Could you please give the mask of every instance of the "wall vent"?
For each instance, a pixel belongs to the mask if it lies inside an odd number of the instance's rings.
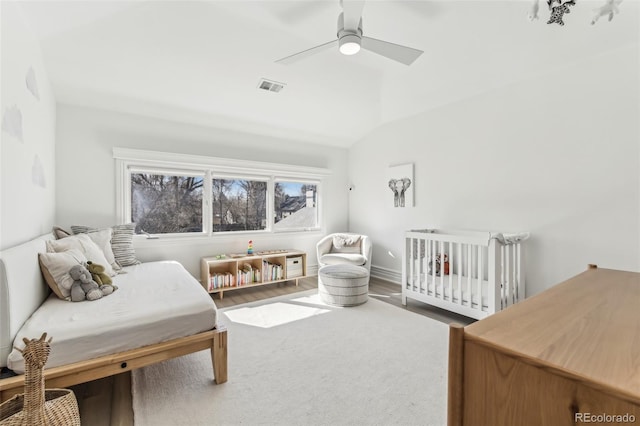
[[[258,88],[264,90],[278,93],[279,92],[284,88],[285,84],[283,83],[278,82],[262,78],[259,83]]]

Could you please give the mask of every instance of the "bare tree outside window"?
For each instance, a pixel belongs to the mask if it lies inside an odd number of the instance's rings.
[[[212,180],[213,202],[213,215],[212,219],[214,232],[253,230],[264,230],[267,226],[266,204],[267,196],[267,182],[261,181],[234,179],[217,179]]]
[[[147,232],[153,234],[202,232],[202,224],[203,176],[187,176],[141,173],[131,174],[131,213],[132,221],[136,223],[136,233]]]
[[[286,229],[315,228],[317,225],[317,185],[297,182],[275,182],[274,201],[275,210],[274,225],[274,229]]]

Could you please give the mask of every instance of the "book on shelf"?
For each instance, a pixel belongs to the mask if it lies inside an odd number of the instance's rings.
[[[283,269],[282,265],[274,263],[269,262],[265,259],[263,262],[263,281],[272,281],[279,280],[283,278]]]
[[[227,271],[222,273],[213,273],[210,278],[208,285],[208,290],[210,291],[222,288],[236,286],[236,277],[232,273]]]
[[[238,271],[237,276],[237,280],[238,286],[243,285],[260,282],[260,269],[256,268],[249,264],[244,264]]]

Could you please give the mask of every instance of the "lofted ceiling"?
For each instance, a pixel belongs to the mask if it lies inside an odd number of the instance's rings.
[[[638,0],[625,0],[612,23],[603,19],[590,26],[593,10],[605,2],[580,0],[565,18],[566,26],[546,25],[549,14],[544,0],[540,3],[540,20],[529,22],[527,16],[533,1],[512,0],[498,1],[367,1],[363,13],[364,35],[424,50],[424,54],[409,67],[366,51],[343,57],[336,48],[290,65],[275,64],[275,60],[336,38],[336,21],[341,9],[338,0],[312,1],[63,1],[21,2],[22,10],[40,41],[48,74],[58,102],[89,106],[280,137],[293,140],[348,147],[381,124],[464,99],[545,72],[560,71],[565,66],[639,41]],[[262,77],[287,84],[279,94],[256,89]]]

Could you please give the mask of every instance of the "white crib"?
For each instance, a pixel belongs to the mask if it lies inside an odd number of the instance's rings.
[[[409,230],[406,235],[403,253],[402,304],[406,305],[407,297],[476,319],[480,319],[499,311],[525,298],[525,287],[523,247],[523,241],[528,238],[529,233],[510,234],[470,231],[447,231],[439,229]]]

